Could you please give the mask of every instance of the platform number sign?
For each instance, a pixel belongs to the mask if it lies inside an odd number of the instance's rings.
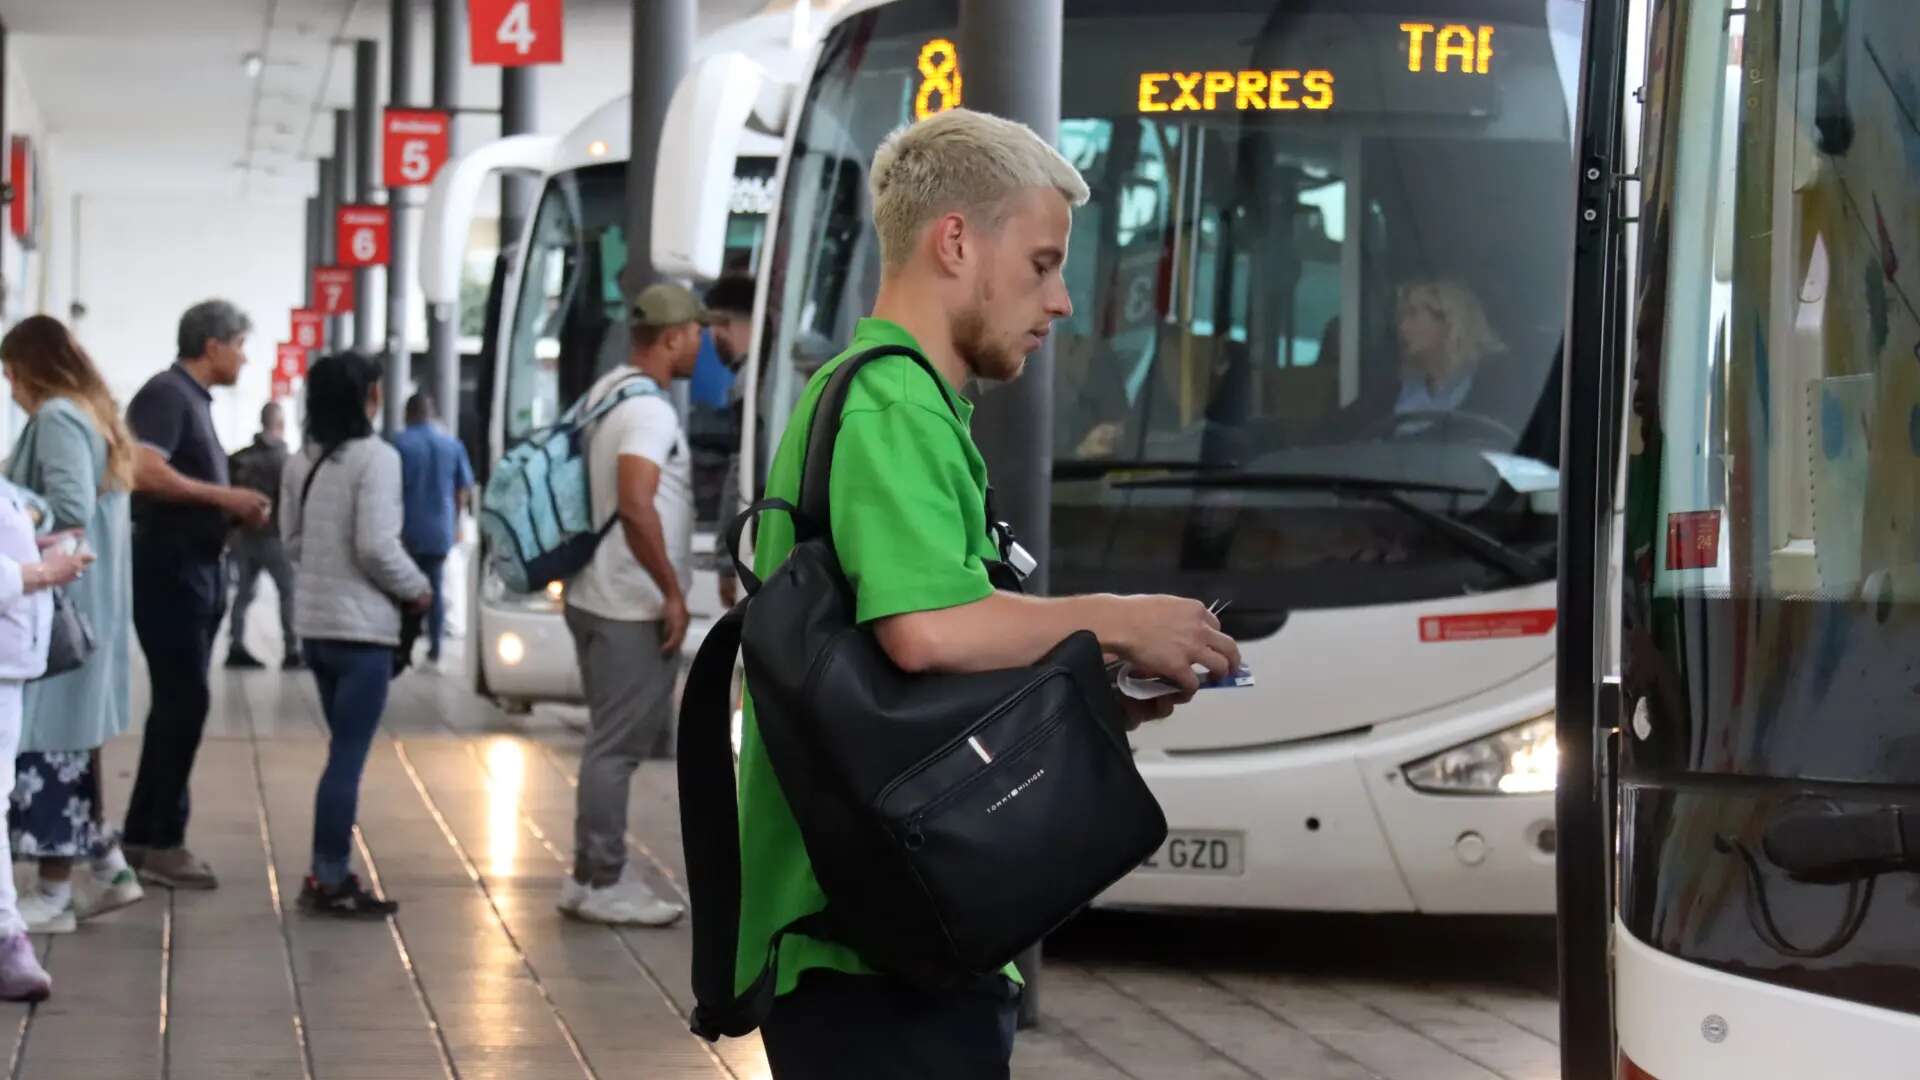
[[[353,314],[356,299],[354,272],[348,267],[319,267],[314,270],[313,302],[316,309],[324,315]]]
[[[273,374],[276,382],[284,380],[290,384],[295,379],[304,378],[307,371],[308,349],[297,342],[279,342],[276,347],[276,361]]]
[[[343,267],[385,266],[389,259],[389,212],[387,207],[374,205],[350,205],[340,207],[337,214],[337,243],[338,261]]]
[[[324,317],[321,311],[309,309],[295,309],[290,314],[292,343],[303,349],[311,350],[320,348],[322,343],[322,324]]]
[[[475,65],[516,66],[561,63],[563,58],[563,0],[469,0],[470,59]]]
[[[441,110],[387,109],[384,115],[383,164],[383,184],[388,188],[426,185],[430,183],[449,157],[449,115]]]

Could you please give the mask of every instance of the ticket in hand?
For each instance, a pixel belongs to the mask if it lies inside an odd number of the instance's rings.
[[[1161,678],[1137,675],[1129,663],[1119,662],[1108,667],[1116,689],[1130,698],[1137,700],[1148,700],[1180,693],[1180,687]],[[1202,680],[1199,690],[1207,690],[1256,686],[1255,677],[1244,664],[1222,678],[1214,679],[1205,668],[1196,665],[1194,671]]]

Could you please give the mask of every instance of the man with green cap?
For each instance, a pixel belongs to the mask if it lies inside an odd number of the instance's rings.
[[[673,380],[693,373],[708,313],[692,293],[676,285],[653,284],[631,303],[628,360],[598,380],[585,397],[585,410],[618,401],[589,431],[587,454],[593,512],[603,523],[618,518],[587,565],[567,584],[565,617],[574,640],[590,713],[590,729],[582,754],[577,795],[575,864],[557,905],[564,914],[608,924],[669,925],[682,914],[682,905],[656,896],[640,878],[627,873],[626,829],[631,776],[669,723],[677,659],[690,620],[685,595],[691,583],[694,518],[690,454],[668,391]]]

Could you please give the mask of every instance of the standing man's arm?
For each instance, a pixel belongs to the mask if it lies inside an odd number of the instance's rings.
[[[653,580],[663,596],[662,620],[665,624],[661,651],[667,655],[677,654],[684,640],[690,614],[666,545],[663,526],[654,502],[662,472],[660,466],[644,455],[622,453],[617,460],[618,509],[623,537],[633,555]]]
[[[127,407],[127,426],[139,442],[134,448],[133,487],[138,493],[171,502],[194,503],[223,510],[251,526],[266,525],[273,503],[259,492],[208,483],[183,475],[169,463],[185,432],[187,420],[177,401],[170,401],[160,394],[144,390],[134,396],[133,403]]]
[[[457,471],[456,482],[456,507],[457,511],[469,514],[475,513],[473,491],[475,484],[475,478],[465,446],[455,440]]]

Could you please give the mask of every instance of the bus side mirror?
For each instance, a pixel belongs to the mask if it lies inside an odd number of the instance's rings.
[[[653,195],[651,256],[655,272],[669,278],[714,279],[720,274],[738,155],[769,80],[764,68],[740,52],[715,53],[696,64],[680,82],[670,102],[657,151]]]

